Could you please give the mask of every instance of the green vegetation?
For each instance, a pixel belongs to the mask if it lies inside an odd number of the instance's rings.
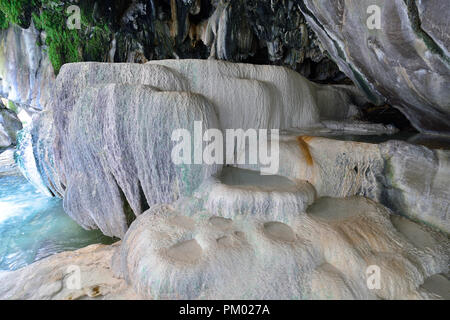
[[[0,0],[0,9],[3,17],[0,16],[0,26],[3,28],[7,27],[9,22],[25,27],[27,26],[28,19],[31,7],[33,6],[35,1],[25,0]]]
[[[92,27],[89,37],[85,41],[83,49],[84,61],[105,61],[109,46],[112,34],[107,24],[101,25]]]
[[[5,29],[7,29],[9,27],[9,23],[6,17],[2,11],[0,11],[0,30]]]
[[[64,63],[83,61],[79,49],[81,46],[81,39],[78,30],[69,30],[66,25],[66,19],[64,8],[63,6],[54,5],[53,1],[44,0],[42,4],[42,9],[40,13],[33,13],[33,18],[36,28],[40,30],[44,30],[46,34],[45,44],[47,45],[48,54],[56,74],[57,74]]]
[[[66,11],[71,4],[63,1],[55,0],[0,0],[0,29],[8,27],[9,23],[16,24],[23,27],[30,24],[32,19],[37,29],[45,32],[46,36],[45,41],[46,49],[55,72],[57,74],[63,64],[67,63],[85,61],[105,61],[111,36],[111,32],[107,22],[100,19],[94,20],[92,12],[93,4],[88,1],[80,1],[81,29],[71,29],[67,28],[67,20],[70,16]]]
[[[18,113],[18,109],[16,105],[15,105],[13,101],[9,100],[8,99],[8,103],[7,108],[13,111],[17,114]]]

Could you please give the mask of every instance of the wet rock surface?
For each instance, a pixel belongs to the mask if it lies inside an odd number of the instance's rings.
[[[94,246],[53,256],[16,271],[0,273],[0,298],[14,299],[448,299],[450,211],[450,153],[446,137],[450,132],[449,42],[445,0],[427,1],[398,0],[388,1],[305,0],[283,1],[239,0],[107,1],[79,1],[83,13],[88,12],[88,26],[78,34],[91,41],[75,49],[77,58],[60,55],[61,61],[97,60],[111,63],[77,63],[58,66],[56,79],[45,51],[53,49],[38,43],[46,37],[42,29],[36,30],[27,11],[21,26],[0,31],[0,93],[30,113],[44,109],[33,117],[33,124],[18,134],[16,159],[24,176],[48,195],[64,198],[64,207],[68,214],[86,229],[99,229],[105,234],[120,237],[123,242],[110,246]],[[279,144],[279,168],[269,176],[260,176],[265,164],[174,164],[171,152],[175,144],[171,136],[176,128],[196,132],[195,121],[202,121],[201,137],[206,129],[281,129],[281,135],[269,139]],[[398,132],[393,121],[410,130],[408,121],[392,112],[392,105],[400,110],[417,130],[434,135],[410,137],[411,133]],[[369,4],[381,7],[381,29],[369,29],[367,23]],[[367,283],[367,269],[375,265],[381,272],[381,286],[371,290]],[[82,286],[70,287],[68,265],[81,267]],[[0,145],[14,145],[12,133],[6,133],[0,113]],[[0,163],[10,161],[10,150],[0,156]],[[232,156],[245,158],[245,150],[235,149]],[[357,86],[346,85],[345,73]],[[379,117],[379,123],[366,122]],[[7,116],[10,110],[0,109]]]
[[[13,25],[9,28],[4,30],[0,30],[0,96],[15,102],[17,106],[19,106],[31,113],[42,110],[51,92],[51,87],[55,78],[51,64],[43,48],[38,45],[41,35],[32,24],[28,29],[23,29],[17,26]]]
[[[241,208],[230,209],[238,199],[247,205],[249,212],[272,208],[273,214],[279,218],[291,211],[303,210],[304,207],[290,206],[290,198],[303,200],[303,206],[311,203],[316,195],[339,197],[362,195],[383,203],[397,213],[422,221],[448,232],[449,198],[446,186],[448,171],[448,150],[434,150],[398,142],[376,144],[318,138],[288,134],[280,136],[280,164],[277,174],[297,182],[298,186],[270,191],[263,185],[259,196],[255,193],[244,196],[248,187],[224,185],[211,177],[220,173],[221,167],[192,165],[188,171],[172,164],[170,151],[174,145],[167,133],[180,126],[192,129],[194,120],[205,120],[204,128],[282,128],[303,127],[300,131],[313,132],[394,133],[389,127],[345,120],[353,111],[351,87],[346,88],[348,95],[338,90],[342,86],[321,86],[311,83],[292,72],[282,68],[197,60],[165,60],[142,65],[134,64],[103,64],[91,63],[66,65],[59,75],[52,107],[42,114],[35,127],[19,147],[19,151],[32,147],[32,155],[22,161],[25,171],[37,171],[35,177],[43,177],[38,184],[48,189],[51,194],[64,197],[66,210],[74,219],[87,228],[99,228],[108,235],[123,236],[130,222],[153,204],[171,202],[185,196],[189,197],[197,190],[198,198],[208,198],[208,194],[216,195],[205,204],[197,203],[193,207],[233,212]],[[153,149],[144,148],[154,136],[158,142]],[[254,105],[242,104],[251,95],[255,96]],[[248,165],[243,169],[260,170],[262,166]],[[281,93],[280,97],[267,83],[277,86]],[[99,202],[96,195],[105,193],[109,196]],[[152,165],[160,171],[158,177],[153,175]],[[220,194],[228,196],[235,193],[236,197],[220,199]],[[216,90],[218,83],[228,89],[221,91]],[[168,179],[166,185],[159,182],[162,176]],[[421,172],[414,180],[409,176],[415,172]],[[414,160],[417,166],[412,169],[409,159]],[[331,117],[344,120],[337,121],[323,120]],[[154,101],[149,109],[148,101]],[[153,165],[148,159],[156,159]],[[92,185],[87,181],[99,181]],[[265,194],[273,200],[269,203]]]
[[[392,141],[381,145],[381,152],[386,162],[385,169],[385,174],[387,185],[383,195],[383,201],[398,213],[408,216],[413,219],[425,222],[450,234],[450,193],[449,189],[450,169],[450,152],[447,150],[431,150],[425,147],[412,145],[398,141]]]
[[[279,129],[313,124],[323,118],[348,119],[354,117],[357,101],[364,100],[352,86],[335,86],[315,84],[288,69],[280,67],[197,60],[165,60],[151,62],[144,65],[87,63],[67,64],[62,68],[55,84],[54,95],[47,110],[35,121],[35,126],[19,148],[19,153],[32,146],[33,156],[22,162],[23,166],[38,171],[43,183],[52,194],[64,197],[64,205],[69,215],[86,228],[100,228],[105,234],[122,237],[131,221],[153,204],[171,202],[182,196],[189,196],[207,177],[220,173],[221,165],[173,165],[170,152],[176,143],[170,139],[174,129],[184,129],[194,133],[194,121],[202,121],[203,130],[210,128],[223,129],[244,128]]]
[[[382,105],[387,102],[402,111],[417,129],[424,132],[449,133],[449,53],[448,26],[446,19],[446,0],[426,1],[398,0],[392,1],[323,1],[305,0],[283,1],[244,0],[146,1],[96,1],[79,1],[81,12],[89,23],[77,34],[85,40],[79,47],[60,49],[62,56],[51,61],[68,62],[91,61],[144,63],[151,60],[172,59],[216,59],[257,64],[270,64],[287,66],[312,80],[324,83],[343,82],[348,77],[365,93],[372,103]],[[46,32],[36,30],[30,12],[40,12],[40,7],[27,8],[28,18],[21,25],[24,29],[14,26],[0,32],[2,42],[1,95],[11,99],[29,109],[42,109],[47,98],[47,87],[51,87],[53,71],[46,53],[50,49],[42,43]],[[381,29],[368,28],[368,7],[376,4],[381,10]],[[59,1],[58,6],[65,9],[72,1]],[[64,49],[68,52],[77,51],[76,57],[64,56]],[[97,40],[85,45],[91,39]]]
[[[311,27],[316,33],[322,44],[343,72],[348,76],[375,101],[381,102],[386,98],[403,112],[416,127],[425,132],[450,132],[450,96],[450,63],[448,35],[450,32],[443,8],[448,4],[444,1],[414,1],[410,0],[380,1],[328,1],[305,0],[301,7],[306,19]],[[380,10],[381,20],[380,29],[369,29],[366,22],[369,17],[367,10],[370,5],[377,5]]]
[[[232,214],[232,218],[225,218],[206,211],[185,214],[168,205],[157,205],[141,215],[134,221],[123,241],[110,246],[94,245],[75,251],[58,254],[16,271],[0,273],[0,297],[4,299],[300,299],[446,299],[448,295],[448,262],[450,258],[448,237],[402,217],[395,216],[383,206],[363,197],[330,198],[322,197],[306,210],[284,222],[274,221],[262,215],[243,218],[240,214]],[[373,289],[367,287],[367,267],[379,266],[381,273],[381,287]]]
[[[76,251],[57,254],[16,271],[9,272],[5,271],[0,271],[0,298],[10,300],[14,299],[41,300],[92,300],[139,299],[135,292],[122,279],[115,277],[110,264],[114,252],[119,244],[109,246],[103,245],[92,245]]]
[[[441,149],[433,149],[397,140],[393,140],[380,143],[372,143],[338,140],[322,137],[286,135],[280,137],[280,165],[277,174],[286,177],[295,182],[307,181],[314,187],[318,196],[345,197],[359,195],[367,197],[385,205],[396,213],[427,224],[439,230],[449,233],[450,210],[449,201],[450,194],[448,190],[449,172],[450,166],[448,160],[450,154],[449,150]],[[240,167],[259,171],[259,166],[240,165]]]
[[[219,298],[246,299],[428,299],[443,298],[441,289],[429,291],[419,286],[429,277],[448,270],[448,241],[446,237],[405,219],[396,222],[396,227],[391,223],[389,210],[378,204],[362,197],[344,198],[320,198],[305,212],[300,212],[285,222],[273,221],[263,215],[243,218],[237,214],[223,222],[211,212],[203,211],[187,216],[169,206],[155,206],[141,216],[133,223],[122,244],[120,254],[121,273],[140,295],[153,299],[215,299]],[[383,276],[381,289],[368,290],[365,275],[367,267],[372,264],[380,265]],[[412,242],[406,239],[420,232],[424,235]],[[410,224],[403,228],[404,223]]]
[[[0,101],[0,148],[5,148],[16,144],[17,140],[17,132],[22,129],[22,124],[14,111],[7,109]]]

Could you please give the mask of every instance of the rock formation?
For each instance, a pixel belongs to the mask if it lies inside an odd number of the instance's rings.
[[[349,141],[338,141],[319,137],[289,135],[280,137],[280,166],[277,174],[286,177],[295,182],[307,181],[313,185],[318,196],[343,197],[361,195],[382,203],[397,213],[428,224],[447,233],[450,233],[450,193],[448,189],[448,182],[450,178],[448,158],[450,154],[449,150],[432,150],[424,146],[419,146],[396,140],[378,144]],[[241,168],[259,170],[259,166],[240,165]]]
[[[124,240],[111,246],[93,245],[77,251],[57,254],[15,272],[0,272],[0,298],[7,299],[256,299],[448,299],[450,283],[446,275],[450,256],[448,238],[425,227],[395,215],[381,205],[362,197],[334,198],[325,197],[319,199],[305,212],[293,216],[285,223],[268,219],[261,213],[256,216],[243,218],[238,214],[231,219],[203,212],[186,215],[167,205],[156,206],[138,217],[129,230]],[[381,286],[372,290],[366,285],[369,266],[378,266],[381,271]]]
[[[17,132],[22,129],[22,123],[18,118],[14,111],[7,109],[0,101],[0,148],[8,147],[16,144],[16,140]]]
[[[37,44],[40,40],[41,35],[32,24],[29,29],[23,29],[17,26],[12,26],[8,29],[4,30],[0,30],[0,96],[15,102],[19,106],[30,112],[42,111],[46,101],[51,93],[51,86],[55,77],[53,73],[53,69],[46,53]]]
[[[210,212],[201,212],[188,216],[167,206],[156,206],[138,218],[128,232],[121,247],[120,260],[122,275],[144,297],[155,299],[359,299],[408,299],[431,298],[432,294],[420,288],[425,279],[437,273],[447,272],[450,255],[447,238],[399,217],[395,217],[384,207],[362,197],[341,198],[321,198],[303,214],[299,212],[285,223],[274,221],[263,211],[253,217],[244,218],[238,214],[229,219],[214,215]],[[382,267],[383,285],[379,290],[369,290],[366,283],[366,270],[371,264]]]
[[[92,245],[73,252],[64,252],[47,258],[22,269],[12,272],[0,271],[0,299],[20,299],[47,300],[51,299],[70,300],[80,299],[84,300],[99,299],[105,300],[124,299],[140,299],[133,290],[123,280],[115,278],[110,266],[111,259],[118,244],[109,246],[103,245]],[[80,274],[80,284],[75,277],[72,281],[70,276],[75,276]]]
[[[346,76],[352,79],[373,104],[389,103],[405,114],[414,127],[421,131],[445,134],[450,133],[449,112],[449,32],[446,20],[446,0],[424,1],[402,0],[388,1],[335,1],[295,0],[289,1],[233,0],[173,1],[143,0],[114,2],[81,0],[78,4],[85,21],[81,30],[67,32],[58,28],[68,18],[60,13],[52,16],[59,21],[42,25],[29,14],[21,24],[25,29],[13,26],[0,32],[2,47],[0,53],[1,95],[33,109],[42,109],[51,86],[53,69],[50,60],[58,72],[63,63],[82,61],[125,62],[143,62],[165,59],[203,59],[212,58],[236,62],[284,65],[315,81],[331,83],[342,82]],[[25,11],[33,12],[44,19],[53,13],[51,7],[37,2]],[[374,17],[373,5],[380,9],[380,29],[374,28],[367,23]],[[60,1],[61,8],[71,5],[70,1]],[[46,35],[63,33],[60,38]]]
[[[203,128],[229,129],[233,128],[282,129],[316,124],[321,119],[349,119],[358,113],[355,104],[365,100],[350,86],[322,86],[308,81],[293,71],[279,67],[246,65],[214,61],[188,60],[167,60],[145,64],[107,64],[91,63],[69,64],[63,66],[55,84],[54,97],[40,119],[33,139],[34,153],[37,162],[29,165],[39,169],[49,189],[53,194],[63,196],[65,208],[70,216],[86,228],[100,228],[105,234],[122,237],[131,221],[153,204],[171,202],[184,195],[189,195],[208,177],[220,172],[221,166],[174,166],[171,160],[171,151],[174,145],[171,136],[173,130],[181,128],[194,132],[194,121],[203,121]],[[26,150],[26,141],[19,150]]]
[[[26,138],[21,140],[18,154],[22,169],[34,172],[48,191],[63,197],[66,212],[85,228],[100,228],[104,233],[122,238],[123,242],[113,257],[114,279],[123,278],[140,297],[154,299],[272,299],[276,298],[321,299],[441,299],[448,283],[444,281],[437,286],[424,284],[448,272],[450,257],[448,237],[450,196],[446,183],[449,179],[449,150],[434,150],[400,141],[369,143],[308,136],[300,132],[367,132],[392,133],[391,127],[355,122],[356,104],[365,101],[352,87],[316,85],[285,68],[197,60],[151,61],[145,65],[84,63],[64,65],[56,81],[54,96]],[[260,176],[262,164],[233,164],[234,168],[215,164],[174,164],[171,151],[175,144],[170,134],[179,128],[195,132],[195,121],[202,121],[204,129],[269,128],[282,129],[281,135],[271,138],[270,145],[277,139],[280,165],[275,175]],[[367,269],[372,266],[381,268],[383,276],[382,288],[372,290],[366,286]],[[233,150],[238,158],[245,148]],[[418,224],[400,216],[416,220]],[[250,278],[247,270],[254,270]]]
[[[0,272],[0,299],[87,299],[91,298],[210,299],[448,299],[450,255],[450,153],[447,140],[427,142],[408,138],[389,123],[366,123],[362,111],[387,103],[401,110],[416,129],[444,137],[450,134],[450,111],[449,34],[444,1],[318,0],[268,1],[255,0],[125,1],[94,1],[94,6],[82,0],[83,29],[68,32],[42,22],[51,8],[40,2],[30,4],[27,13],[39,12],[39,18],[28,15],[19,18],[22,29],[14,25],[0,31],[0,95],[16,102],[21,108],[35,113],[32,124],[18,134],[15,159],[26,178],[47,195],[63,198],[65,211],[81,226],[123,239],[112,246],[93,246],[74,252],[55,255],[14,272]],[[230,151],[232,160],[251,158],[258,152],[246,149],[252,137],[236,148],[225,132],[229,130],[267,130],[277,132],[267,138],[256,136],[255,144],[264,145],[277,160],[276,170],[268,175],[267,163],[259,157],[254,163],[234,161],[207,163],[196,158],[212,139],[206,132],[222,134],[221,146],[213,152]],[[8,109],[0,109],[0,147],[14,145],[17,121]],[[176,145],[185,140],[194,146],[193,153],[183,154],[189,163],[177,163],[173,158]],[[67,265],[81,266],[81,286],[67,286]],[[381,9],[381,29],[367,27],[369,4]],[[380,286],[371,287],[368,278],[371,269],[380,271]],[[56,42],[55,29],[76,43]],[[195,134],[187,137],[174,135],[178,130]],[[338,71],[337,67],[354,82],[355,86]],[[55,15],[57,21],[64,21],[65,16]]]
[[[446,0],[426,1],[403,0],[383,1],[366,0],[362,1],[330,0],[323,1],[306,0],[299,2],[306,19],[319,38],[322,44],[343,72],[348,76],[375,101],[387,99],[404,113],[415,126],[426,132],[450,132],[450,41],[448,36],[450,32],[447,21],[448,4]],[[368,8],[374,5],[380,8],[380,28],[370,29],[367,24]]]

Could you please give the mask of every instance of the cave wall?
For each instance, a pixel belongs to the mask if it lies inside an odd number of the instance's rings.
[[[286,66],[317,82],[334,83],[338,82],[355,83],[375,105],[391,104],[405,114],[414,127],[423,132],[448,134],[450,130],[450,87],[449,28],[446,17],[446,0],[426,1],[398,0],[393,1],[295,0],[291,1],[229,0],[114,1],[110,0],[83,1],[56,1],[57,6],[42,0],[21,9],[25,14],[15,19],[24,30],[11,24],[9,29],[0,30],[1,47],[0,56],[1,95],[23,105],[39,110],[43,108],[48,85],[53,79],[50,61],[57,74],[63,63],[83,61],[126,62],[144,63],[151,60],[172,59],[216,59],[237,62]],[[82,22],[80,30],[66,30],[65,25],[68,15],[64,10],[73,3],[80,7]],[[381,11],[381,29],[369,29],[367,25],[368,14],[367,7],[377,4]]]
[[[387,1],[381,0],[350,1],[346,0],[305,0],[301,7],[309,24],[317,34],[321,42],[338,66],[377,104],[386,99],[404,113],[415,127],[423,132],[434,133],[441,132],[450,133],[450,58],[449,54],[450,42],[448,37],[450,30],[448,19],[449,2],[445,0],[426,1],[400,0]],[[375,4],[380,10],[380,28],[369,29],[367,25],[368,7]]]

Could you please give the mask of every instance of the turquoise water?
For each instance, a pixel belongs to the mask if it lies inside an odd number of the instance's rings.
[[[0,270],[15,270],[48,256],[59,252],[78,249],[94,243],[101,243],[108,244],[112,243],[112,239],[103,235],[100,231],[86,231],[76,224],[63,210],[62,201],[56,198],[49,198],[39,192],[23,177],[18,174],[4,176],[0,175]]]

